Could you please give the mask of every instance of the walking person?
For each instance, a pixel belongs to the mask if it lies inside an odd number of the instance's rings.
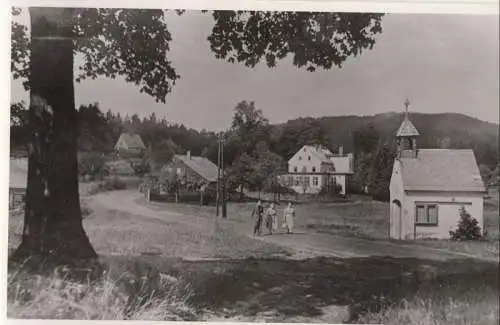
[[[261,232],[261,228],[263,219],[264,209],[262,205],[260,199],[257,203],[257,204],[252,213],[252,216],[255,218],[254,235],[256,235],[260,236]]]
[[[277,230],[277,212],[274,206],[274,203],[271,203],[269,207],[266,212],[266,225],[268,229],[270,236],[273,232],[273,230]]]
[[[290,201],[287,207],[284,211],[284,225],[287,230],[287,233],[290,234],[293,232],[294,223],[295,219],[295,210],[293,207],[291,202]]]

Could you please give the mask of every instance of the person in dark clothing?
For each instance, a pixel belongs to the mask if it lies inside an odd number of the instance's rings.
[[[252,216],[255,218],[254,235],[259,235],[260,237],[261,232],[261,228],[263,219],[264,211],[264,207],[262,206],[261,201],[258,201],[257,204],[252,213]]]

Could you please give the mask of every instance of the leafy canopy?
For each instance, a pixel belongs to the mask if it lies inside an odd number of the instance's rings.
[[[214,26],[208,38],[211,50],[215,57],[226,61],[243,63],[247,66],[253,67],[263,60],[270,68],[276,66],[277,62],[292,54],[294,66],[312,71],[319,68],[330,69],[335,66],[340,67],[348,57],[358,55],[365,49],[371,49],[375,42],[375,35],[382,32],[381,21],[383,14],[359,13],[268,12],[254,11],[213,11]],[[109,78],[124,77],[126,81],[137,85],[140,91],[154,97],[156,101],[165,103],[167,95],[180,77],[168,57],[172,39],[164,14],[165,10],[156,9],[76,8],[71,10],[75,53],[80,53],[84,62],[79,66],[76,81],[103,76]],[[29,90],[29,55],[30,41],[27,28],[13,20],[11,32],[12,40],[12,49],[11,70],[15,79],[21,79],[26,90]],[[12,15],[17,17],[21,12],[20,8],[12,8]],[[177,10],[178,15],[182,14],[183,10]]]

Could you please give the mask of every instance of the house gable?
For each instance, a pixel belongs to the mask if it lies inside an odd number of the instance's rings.
[[[300,150],[296,152],[294,156],[288,161],[289,171],[290,173],[299,172],[299,173],[304,172],[304,167],[306,172],[310,173],[314,171],[319,173],[322,169],[322,165],[323,161],[320,159],[312,146],[303,146]],[[297,170],[294,169],[297,168]]]
[[[143,150],[146,148],[139,134],[134,134],[122,133],[119,138],[115,146],[115,149],[128,150]]]

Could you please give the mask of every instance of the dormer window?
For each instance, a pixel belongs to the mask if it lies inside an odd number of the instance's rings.
[[[293,171],[294,169],[294,172],[298,172],[298,167],[294,167]]]
[[[302,156],[299,156],[298,159],[301,160],[302,160]]]

